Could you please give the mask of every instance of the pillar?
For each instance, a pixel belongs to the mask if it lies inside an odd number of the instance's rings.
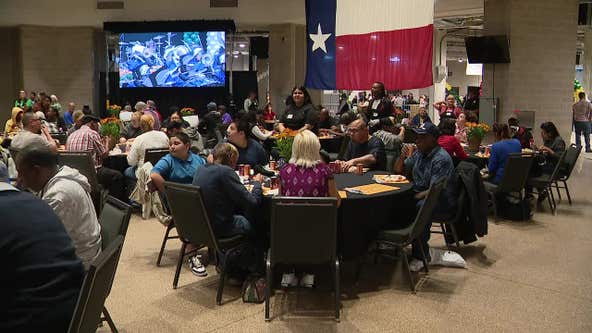
[[[591,96],[588,96],[591,92],[592,84],[592,32],[585,32],[584,39],[584,50],[583,57],[581,60],[581,64],[583,64],[583,79],[581,83],[585,93],[589,100]]]
[[[535,112],[535,138],[539,142],[538,127],[543,121],[553,121],[564,138],[570,138],[571,128],[571,108],[575,67],[578,0],[552,1],[526,0],[498,0],[494,1],[485,1],[485,28],[484,35],[494,35],[505,34],[509,37],[511,64],[484,65],[483,98],[498,97],[500,101],[495,112],[498,122],[506,122],[515,110],[530,110]]]
[[[433,62],[434,66],[433,70],[434,76],[434,84],[429,96],[430,98],[430,105],[428,105],[428,113],[430,117],[435,123],[439,123],[439,116],[432,106],[434,102],[445,100],[445,93],[447,70],[446,66],[447,54],[446,31],[442,30],[434,30],[434,47],[433,45],[434,53]],[[442,75],[444,72],[445,75],[438,76],[439,67]]]

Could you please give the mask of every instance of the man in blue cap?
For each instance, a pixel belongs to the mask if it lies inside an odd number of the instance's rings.
[[[450,155],[442,148],[438,144],[439,129],[434,124],[425,122],[421,127],[412,129],[417,134],[416,141],[417,148],[411,145],[405,145],[403,146],[401,155],[395,164],[395,172],[399,174],[407,173],[412,175],[413,183],[413,187],[418,208],[422,205],[427,195],[429,186],[442,178],[446,178],[450,181],[442,193],[433,214],[436,216],[446,216],[447,212],[453,212],[456,205],[456,199],[453,194],[454,186],[450,182],[453,181],[454,166]],[[422,270],[423,266],[421,251],[418,246],[422,246],[428,262],[430,261],[428,243],[430,236],[430,231],[431,223],[428,223],[425,229],[419,237],[418,242],[413,243],[412,253],[413,259],[410,264],[410,269],[414,271]]]

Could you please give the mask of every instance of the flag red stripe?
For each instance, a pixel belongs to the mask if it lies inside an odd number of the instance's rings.
[[[374,81],[382,81],[387,89],[411,89],[431,86],[433,82],[432,71],[433,36],[433,26],[431,24],[420,28],[406,29],[355,35],[336,36],[336,88],[352,90],[363,89],[369,89]]]

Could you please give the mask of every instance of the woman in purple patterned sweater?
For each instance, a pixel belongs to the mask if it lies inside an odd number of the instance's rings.
[[[322,162],[319,151],[321,147],[318,137],[312,132],[308,130],[303,130],[296,135],[293,142],[291,160],[280,169],[280,195],[284,196],[301,197],[325,197],[332,196],[338,198],[338,206],[340,198],[333,178],[333,174],[328,165]],[[294,272],[283,274],[281,285],[284,287],[292,287],[298,285],[298,280]],[[300,285],[311,288],[314,284],[314,275],[305,273],[300,280]]]

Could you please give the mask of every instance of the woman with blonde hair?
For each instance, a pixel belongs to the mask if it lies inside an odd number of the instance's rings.
[[[328,165],[321,161],[320,152],[320,142],[317,136],[312,132],[308,130],[302,130],[295,136],[292,148],[292,156],[288,163],[283,166],[280,171],[280,193],[282,196],[303,197],[326,197],[331,196],[336,197],[339,201],[339,195],[337,191],[332,172]],[[283,274],[281,284],[285,287],[292,287],[298,285],[298,280],[294,272]],[[304,274],[300,280],[300,285],[311,288],[314,284],[314,275],[310,274]]]
[[[146,149],[161,148],[168,149],[169,144],[169,140],[166,134],[158,130],[153,130],[154,119],[151,115],[145,114],[140,117],[140,126],[142,134],[136,137],[127,156],[127,160],[130,167],[125,170],[124,175],[131,179],[136,179],[135,173],[136,169],[144,164],[144,157]]]

